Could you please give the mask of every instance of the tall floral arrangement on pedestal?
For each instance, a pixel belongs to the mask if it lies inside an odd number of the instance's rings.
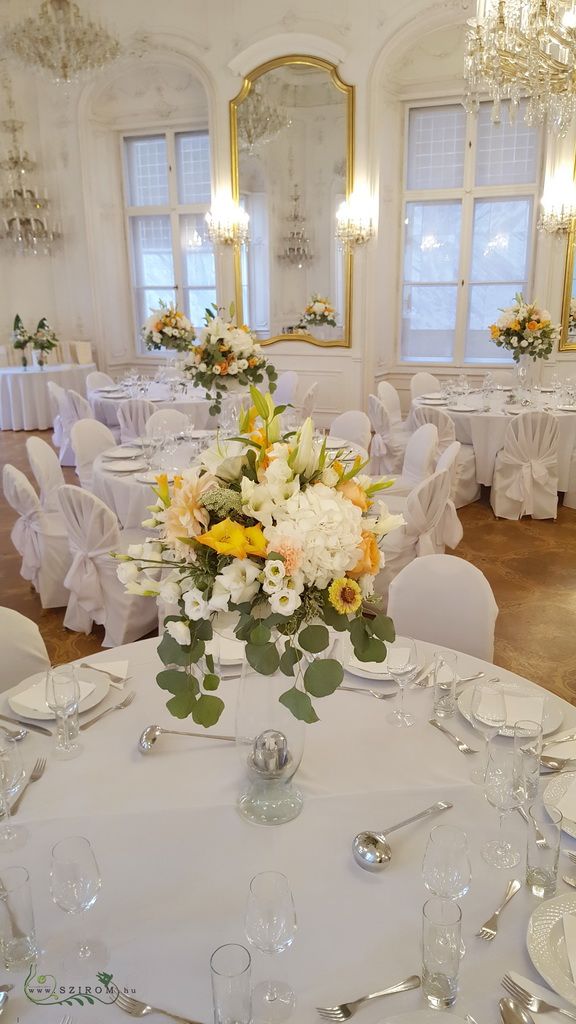
[[[168,618],[158,652],[165,667],[156,678],[160,687],[172,694],[166,706],[178,718],[190,717],[207,728],[218,720],[225,704],[214,692],[220,683],[216,662],[205,646],[213,637],[214,621],[220,612],[237,612],[236,636],[245,643],[246,659],[255,671],[264,675],[284,673],[288,687],[279,700],[298,718],[310,723],[319,720],[312,700],[333,693],[343,680],[343,665],[333,657],[316,657],[330,648],[331,630],[349,634],[356,657],[362,661],[384,661],[387,641],[394,639],[393,623],[381,613],[366,619],[362,613],[363,600],[373,595],[375,577],[383,563],[378,540],[404,522],[403,517],[390,515],[385,505],[373,506],[375,495],[391,483],[363,476],[361,460],[346,460],[346,451],[328,452],[325,441],[316,439],[310,418],[294,434],[282,435],[280,421],[281,407],[275,408],[271,397],[251,388],[252,408],[240,415],[240,437],[224,441],[205,451],[197,465],[176,476],[172,485],[160,474],[150,520],[143,525],[157,528],[158,535],[122,554],[118,574],[130,593],[155,596],[178,607],[178,614]],[[160,570],[168,574],[158,581]]]
[[[185,314],[172,305],[168,305],[160,301],[159,308],[152,310],[151,314],[143,328],[141,333],[148,348],[154,350],[166,349],[181,352],[189,351],[192,347],[196,336],[193,326]]]
[[[277,375],[275,367],[263,357],[261,347],[247,325],[237,326],[234,321],[234,305],[230,304],[227,317],[224,310],[215,305],[205,310],[205,325],[200,332],[193,363],[186,368],[193,380],[193,385],[206,389],[206,397],[212,401],[210,412],[214,414],[220,413],[222,399],[229,390],[230,383],[246,388],[263,382],[266,376],[271,394],[275,390]]]
[[[15,350],[21,352],[21,364],[25,369],[28,364],[28,359],[26,355],[26,350],[33,341],[33,335],[27,331],[19,314],[16,314],[13,325],[11,338],[13,346]]]
[[[43,368],[45,361],[45,356],[51,352],[58,345],[58,339],[55,332],[49,325],[44,316],[39,322],[32,338],[33,349],[41,353],[38,359],[38,365]]]
[[[327,298],[314,293],[311,298],[297,326],[301,328],[307,328],[313,326],[336,326],[335,310]]]
[[[498,347],[502,347],[510,351],[515,362],[519,362],[522,356],[526,356],[535,361],[539,359],[547,360],[559,336],[559,326],[552,326],[550,313],[538,307],[536,303],[527,303],[522,294],[518,292],[512,305],[502,311],[502,316],[490,327],[491,339]]]

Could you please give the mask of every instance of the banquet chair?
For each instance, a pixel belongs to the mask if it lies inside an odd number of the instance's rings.
[[[116,446],[116,441],[112,432],[107,426],[97,421],[89,419],[82,419],[73,424],[70,436],[76,462],[76,471],[79,478],[81,487],[92,491],[93,476],[93,464],[96,457],[103,452]]]
[[[114,386],[114,379],[109,375],[100,371],[91,371],[86,378],[86,386],[87,392],[93,391],[105,387]]]
[[[536,519],[556,518],[558,499],[558,472],[557,468],[559,431],[557,419],[546,412],[527,412],[521,414],[508,425],[502,450],[496,456],[490,499],[495,516],[518,521],[524,514]]]
[[[407,496],[413,489],[434,472],[437,455],[438,441],[438,430],[433,424],[425,424],[420,427],[410,436],[406,445],[401,474],[396,479],[392,487],[383,493],[383,500],[388,503],[388,497]]]
[[[75,390],[67,389],[58,396],[62,426],[62,445],[69,454],[70,460],[66,465],[76,465],[75,457],[71,441],[71,431],[73,424],[82,419],[91,419],[95,421],[93,410],[88,400]],[[62,465],[62,458],[59,459]]]
[[[318,382],[314,382],[306,392],[302,400],[301,409],[301,419],[304,420],[312,415],[315,407],[316,396],[318,387]],[[274,396],[274,397],[276,401],[276,396]]]
[[[59,461],[61,465],[69,466],[74,465],[74,456],[70,445],[69,435],[65,441],[64,436],[64,417],[65,389],[58,385],[54,382],[50,380],[46,382],[52,409],[53,423],[53,434],[52,441],[55,447],[59,449]]]
[[[10,534],[13,545],[22,557],[20,576],[31,582],[38,594],[43,608],[61,607],[67,604],[68,596],[63,582],[70,565],[70,556],[65,525],[59,512],[44,512],[37,494],[26,476],[12,465],[5,464],[2,476],[4,495],[8,504],[19,514]]]
[[[83,341],[78,342],[71,342],[70,346],[75,362],[82,365],[86,365],[91,363],[94,361],[91,343]]]
[[[145,427],[145,436],[152,437],[156,435],[174,435],[185,431],[191,429],[192,425],[191,418],[184,413],[174,409],[160,409],[153,413],[146,422]]]
[[[298,374],[294,371],[287,371],[279,375],[276,388],[273,397],[275,405],[281,405],[294,404],[295,397],[298,384]]]
[[[57,489],[65,482],[58,456],[52,447],[39,437],[29,437],[26,441],[26,449],[29,465],[40,490],[40,500],[43,511],[48,512],[59,512],[59,505],[57,497]]]
[[[94,622],[105,627],[103,647],[114,647],[137,640],[155,628],[158,620],[158,611],[155,600],[127,593],[116,572],[119,563],[111,556],[110,551],[126,552],[130,544],[142,543],[146,536],[145,531],[138,529],[120,530],[117,517],[103,502],[88,491],[72,485],[65,485],[58,490],[61,509],[67,528],[72,561],[64,582],[69,591],[64,626],[77,632],[90,633]]]
[[[120,428],[120,439],[123,444],[145,435],[147,421],[156,410],[153,403],[144,399],[129,399],[120,403],[117,411]]]
[[[49,670],[51,665],[47,650],[37,624],[14,609],[4,607],[0,607],[0,644],[2,651],[2,672],[0,678],[0,692],[7,690],[34,674]]]
[[[353,410],[341,414],[332,421],[329,432],[330,437],[341,438],[354,444],[368,451],[371,436],[370,421],[368,417],[364,412]]]
[[[406,429],[406,424],[404,424],[402,418],[400,398],[398,392],[394,386],[387,381],[383,380],[377,384],[377,396],[387,410],[392,425],[394,429]]]
[[[488,580],[478,568],[461,558],[444,554],[432,554],[413,560],[390,582],[387,613],[393,620],[397,634],[431,643],[438,647],[446,647],[492,663],[494,652],[494,634],[498,608]]]
[[[380,475],[400,472],[408,439],[408,435],[404,432],[394,428],[390,415],[383,402],[376,396],[371,394],[368,398],[368,415],[374,433],[370,449],[370,470],[375,475]]]
[[[439,379],[431,373],[425,372],[419,372],[413,375],[410,382],[410,388],[412,401],[429,392],[433,393],[440,392],[441,387]]]
[[[481,490],[476,478],[476,460],[473,446],[469,444],[461,444],[458,460],[458,471],[454,494],[454,500],[457,508],[473,502],[480,498]],[[425,423],[432,423],[438,428],[438,451],[440,455],[455,439],[455,428],[453,420],[443,409],[430,406],[415,406],[412,410],[408,419],[411,429],[415,429]]]

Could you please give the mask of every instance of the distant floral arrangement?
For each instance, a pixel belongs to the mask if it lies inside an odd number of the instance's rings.
[[[576,332],[576,297],[572,297],[570,302],[569,323],[569,332]]]
[[[539,308],[535,303],[527,303],[522,294],[517,293],[513,304],[502,311],[503,315],[490,327],[491,339],[498,347],[502,347],[510,351],[515,362],[519,362],[521,356],[525,355],[534,360],[541,359],[547,360],[559,336],[559,328],[551,324],[550,312]]]
[[[314,293],[304,312],[297,326],[303,328],[326,325],[336,327],[335,310],[327,298]]]
[[[21,360],[22,366],[27,367],[28,361],[25,350],[30,346],[41,353],[37,363],[41,368],[44,364],[44,356],[52,351],[58,345],[58,339],[54,330],[50,327],[46,318],[42,317],[38,323],[35,332],[32,334],[27,331],[21,318],[18,313],[14,319],[12,335],[12,341],[14,349],[22,353]]]
[[[166,349],[184,352],[191,349],[196,336],[193,326],[185,314],[172,305],[168,305],[160,301],[160,307],[153,310],[142,330],[142,335],[148,348],[154,350]]]

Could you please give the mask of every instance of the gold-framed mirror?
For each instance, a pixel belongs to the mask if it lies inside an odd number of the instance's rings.
[[[576,351],[576,262],[575,258],[576,236],[576,224],[574,220],[568,236],[564,282],[562,309],[561,331],[559,345],[559,351]]]
[[[237,320],[248,323],[264,346],[283,341],[297,341],[325,347],[351,347],[352,288],[352,253],[341,251],[335,236],[336,210],[353,190],[354,144],[354,87],[341,80],[336,66],[323,58],[295,55],[277,58],[261,65],[247,75],[237,96],[230,101],[231,162],[233,198],[249,212],[249,244],[234,251]]]

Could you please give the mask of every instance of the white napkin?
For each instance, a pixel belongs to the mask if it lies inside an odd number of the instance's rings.
[[[511,728],[519,721],[524,720],[542,723],[545,698],[532,695],[504,693],[504,698],[506,718],[506,726]],[[483,693],[482,701],[479,711],[478,718],[488,721],[493,720],[492,710],[495,699],[490,693]]]
[[[572,979],[576,982],[576,916],[569,914],[563,914],[563,921],[565,941],[566,951],[569,962],[572,975]]]
[[[576,821],[576,780],[573,780],[568,786],[564,795],[557,800],[555,805],[565,818],[572,822]]]
[[[22,706],[33,711],[51,713],[51,710],[45,700],[46,683],[44,678],[24,691],[14,695],[14,699]],[[95,684],[79,680],[80,702],[90,695],[95,688]]]
[[[379,662],[363,662],[357,659],[352,652],[349,659],[349,665],[352,670],[358,670],[363,673],[369,674],[379,678],[390,679],[387,669],[387,661]]]
[[[110,680],[110,685],[118,689],[122,689],[128,676],[129,664],[129,660],[123,660],[119,661],[103,661],[93,664],[94,669],[101,669],[121,677],[121,681],[117,682]]]

